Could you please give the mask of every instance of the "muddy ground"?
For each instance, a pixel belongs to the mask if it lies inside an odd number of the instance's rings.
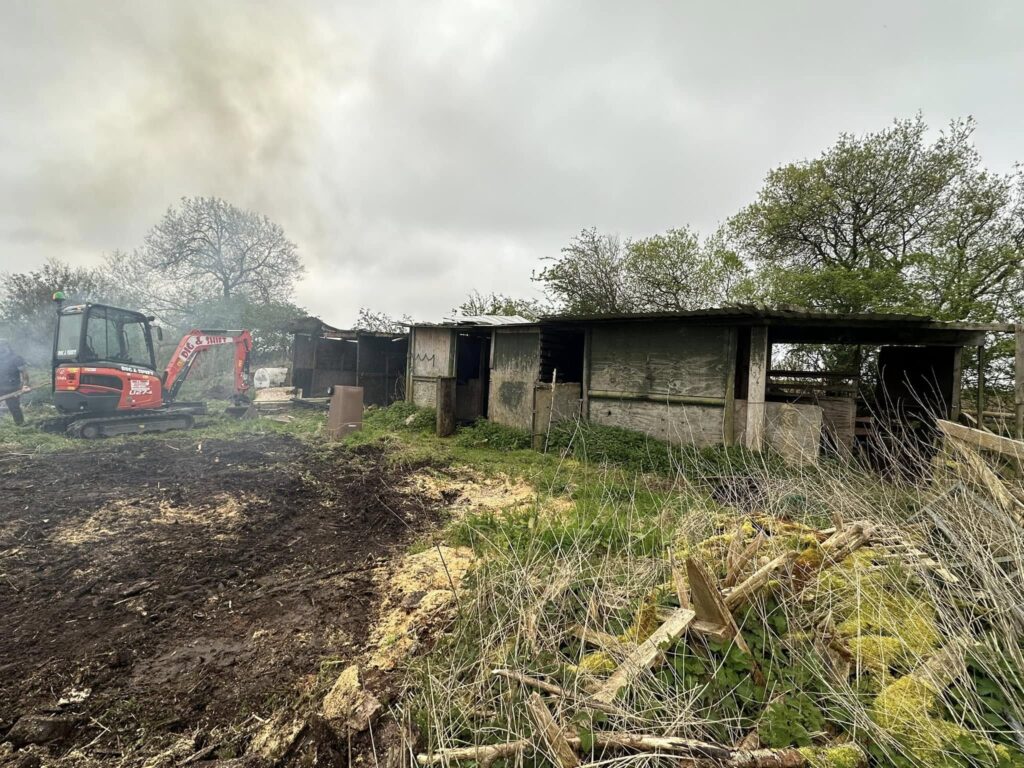
[[[379,447],[325,452],[283,435],[227,441],[183,437],[104,444],[44,457],[0,455],[0,739],[21,747],[27,739],[46,742],[44,747],[26,746],[7,760],[67,764],[139,765],[177,742],[178,751],[168,763],[201,765],[242,755],[256,727],[283,709],[315,708],[334,675],[363,650],[382,598],[373,574],[435,520],[430,503],[401,489],[404,471],[388,466]],[[182,755],[181,743],[195,747],[193,755]]]

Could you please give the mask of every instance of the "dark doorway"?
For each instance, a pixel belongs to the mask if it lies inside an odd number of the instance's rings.
[[[487,413],[490,368],[491,332],[487,331],[459,332],[456,341],[456,417],[460,422],[469,423],[484,417]]]

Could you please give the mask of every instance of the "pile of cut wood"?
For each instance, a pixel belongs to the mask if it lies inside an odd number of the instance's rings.
[[[485,767],[496,761],[532,751],[540,752],[561,768],[576,768],[582,754],[613,752],[646,753],[678,757],[683,765],[752,767],[816,765],[816,756],[837,749],[853,760],[852,765],[863,764],[866,759],[858,746],[846,742],[819,749],[760,749],[755,732],[734,746],[664,734],[616,730],[587,732],[586,738],[558,719],[561,713],[570,709],[603,713],[627,722],[638,718],[617,703],[626,691],[642,677],[665,663],[665,652],[687,633],[721,643],[734,643],[751,658],[750,675],[763,685],[764,675],[747,645],[732,614],[771,582],[784,581],[789,592],[799,594],[813,574],[840,562],[871,541],[881,529],[863,520],[837,529],[818,530],[790,522],[772,521],[790,534],[797,530],[810,545],[757,561],[763,547],[772,537],[763,529],[747,544],[739,534],[731,539],[726,557],[726,575],[720,582],[707,566],[694,557],[686,557],[684,569],[672,568],[673,586],[680,606],[659,616],[660,625],[641,642],[631,643],[609,633],[577,625],[567,630],[585,644],[622,659],[599,685],[584,693],[573,692],[545,678],[513,669],[494,669],[492,674],[531,691],[524,705],[533,730],[533,737],[489,745],[440,749],[417,756],[421,766],[473,760]]]

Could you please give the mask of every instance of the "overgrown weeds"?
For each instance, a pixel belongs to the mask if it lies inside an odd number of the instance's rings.
[[[954,464],[951,473],[914,483],[891,479],[837,461],[802,470],[736,449],[681,450],[623,431],[562,425],[530,466],[483,438],[492,428],[478,425],[467,435],[446,443],[453,458],[485,468],[502,455],[529,473],[538,490],[534,504],[468,514],[453,522],[446,533],[451,542],[472,547],[479,559],[456,619],[430,654],[410,664],[415,684],[398,715],[416,725],[419,749],[429,754],[451,747],[503,744],[537,735],[525,707],[530,690],[492,672],[499,668],[538,678],[567,692],[547,702],[560,724],[579,739],[584,759],[651,764],[650,754],[601,752],[602,734],[630,732],[796,751],[812,765],[1024,766],[1024,662],[1021,566],[1024,561],[1024,536],[983,492],[965,482]],[[740,572],[740,580],[784,552],[795,557],[734,613],[743,643],[688,633],[666,647],[663,662],[644,672],[615,698],[616,714],[598,713],[584,702],[679,603],[679,574],[687,557],[704,565],[721,585],[737,555],[757,542],[758,550]],[[846,529],[859,520],[875,533],[867,545],[834,564],[822,552],[829,528]],[[499,762],[549,764],[545,751],[528,746]],[[605,645],[584,639],[596,629]]]

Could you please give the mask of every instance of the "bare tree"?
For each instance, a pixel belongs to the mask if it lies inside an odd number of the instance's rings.
[[[240,297],[267,302],[289,300],[295,282],[304,271],[295,246],[285,235],[283,229],[264,215],[240,209],[216,197],[182,198],[179,208],[170,208],[148,235],[143,253],[145,265],[159,272],[164,281],[172,282],[176,288],[208,297],[218,296],[225,299]]]

